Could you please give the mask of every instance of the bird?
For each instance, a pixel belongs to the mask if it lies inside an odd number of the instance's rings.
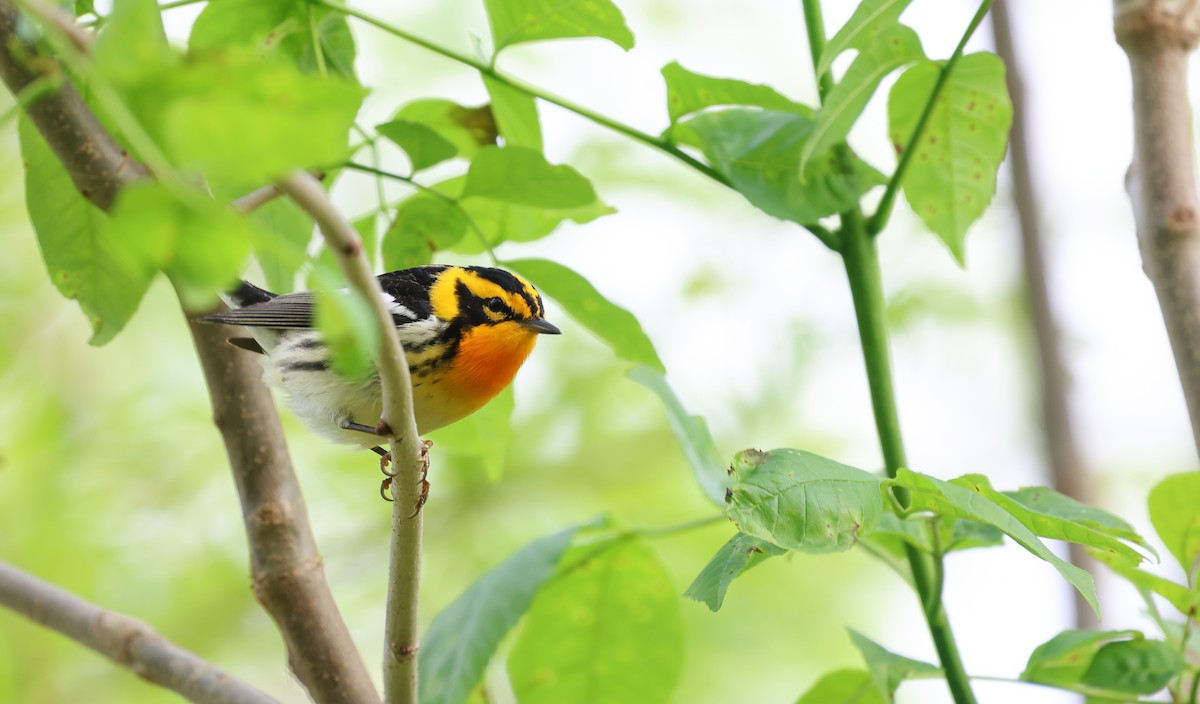
[[[542,296],[526,278],[499,268],[473,266],[429,265],[383,273],[376,278],[407,359],[413,389],[413,406],[418,433],[423,435],[472,414],[509,385],[542,334],[561,334],[560,329],[546,320]],[[331,354],[314,322],[317,294],[313,290],[277,295],[244,281],[228,295],[230,309],[199,318],[205,322],[246,326],[253,338],[236,337],[228,340],[237,347],[262,354],[265,381],[283,394],[287,407],[314,432],[336,442],[374,449],[380,454],[376,424],[382,414],[382,395],[378,373],[373,367],[365,378],[347,378],[333,370]]]

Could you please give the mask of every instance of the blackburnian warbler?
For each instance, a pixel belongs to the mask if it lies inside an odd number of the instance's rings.
[[[418,433],[425,434],[472,414],[507,386],[532,350],[539,334],[560,334],[560,330],[545,320],[541,296],[528,281],[507,271],[486,267],[424,266],[379,275],[378,279],[409,364]],[[264,354],[265,381],[285,394],[288,407],[314,431],[337,442],[372,447],[380,439],[372,434],[383,410],[378,375],[373,371],[365,380],[346,378],[332,371],[330,354],[314,324],[316,297],[312,291],[275,295],[245,282],[229,296],[233,309],[205,317],[205,321],[247,326],[254,337],[229,340],[239,347]]]

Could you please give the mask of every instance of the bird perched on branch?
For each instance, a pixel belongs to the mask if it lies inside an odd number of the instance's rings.
[[[407,358],[412,383],[414,411],[418,432],[424,434],[470,415],[510,384],[541,334],[559,334],[561,330],[545,320],[542,297],[526,279],[494,267],[424,266],[382,274],[377,278]],[[247,326],[254,338],[231,338],[231,344],[264,355],[265,381],[285,394],[288,407],[314,431],[338,442],[370,447],[378,442],[375,426],[382,412],[382,394],[376,370],[363,379],[348,379],[331,368],[331,354],[314,325],[316,294],[310,291],[276,295],[245,282],[229,296],[233,309],[202,318],[208,322]]]

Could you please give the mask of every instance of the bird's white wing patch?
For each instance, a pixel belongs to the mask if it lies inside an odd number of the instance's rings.
[[[389,311],[393,314],[408,318],[414,321],[419,319],[415,312],[406,306],[398,302],[391,294],[381,291],[381,295]]]

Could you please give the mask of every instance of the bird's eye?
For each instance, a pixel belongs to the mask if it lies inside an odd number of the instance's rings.
[[[493,297],[488,299],[483,303],[487,309],[495,313],[503,313],[507,311],[507,306],[499,297]]]

